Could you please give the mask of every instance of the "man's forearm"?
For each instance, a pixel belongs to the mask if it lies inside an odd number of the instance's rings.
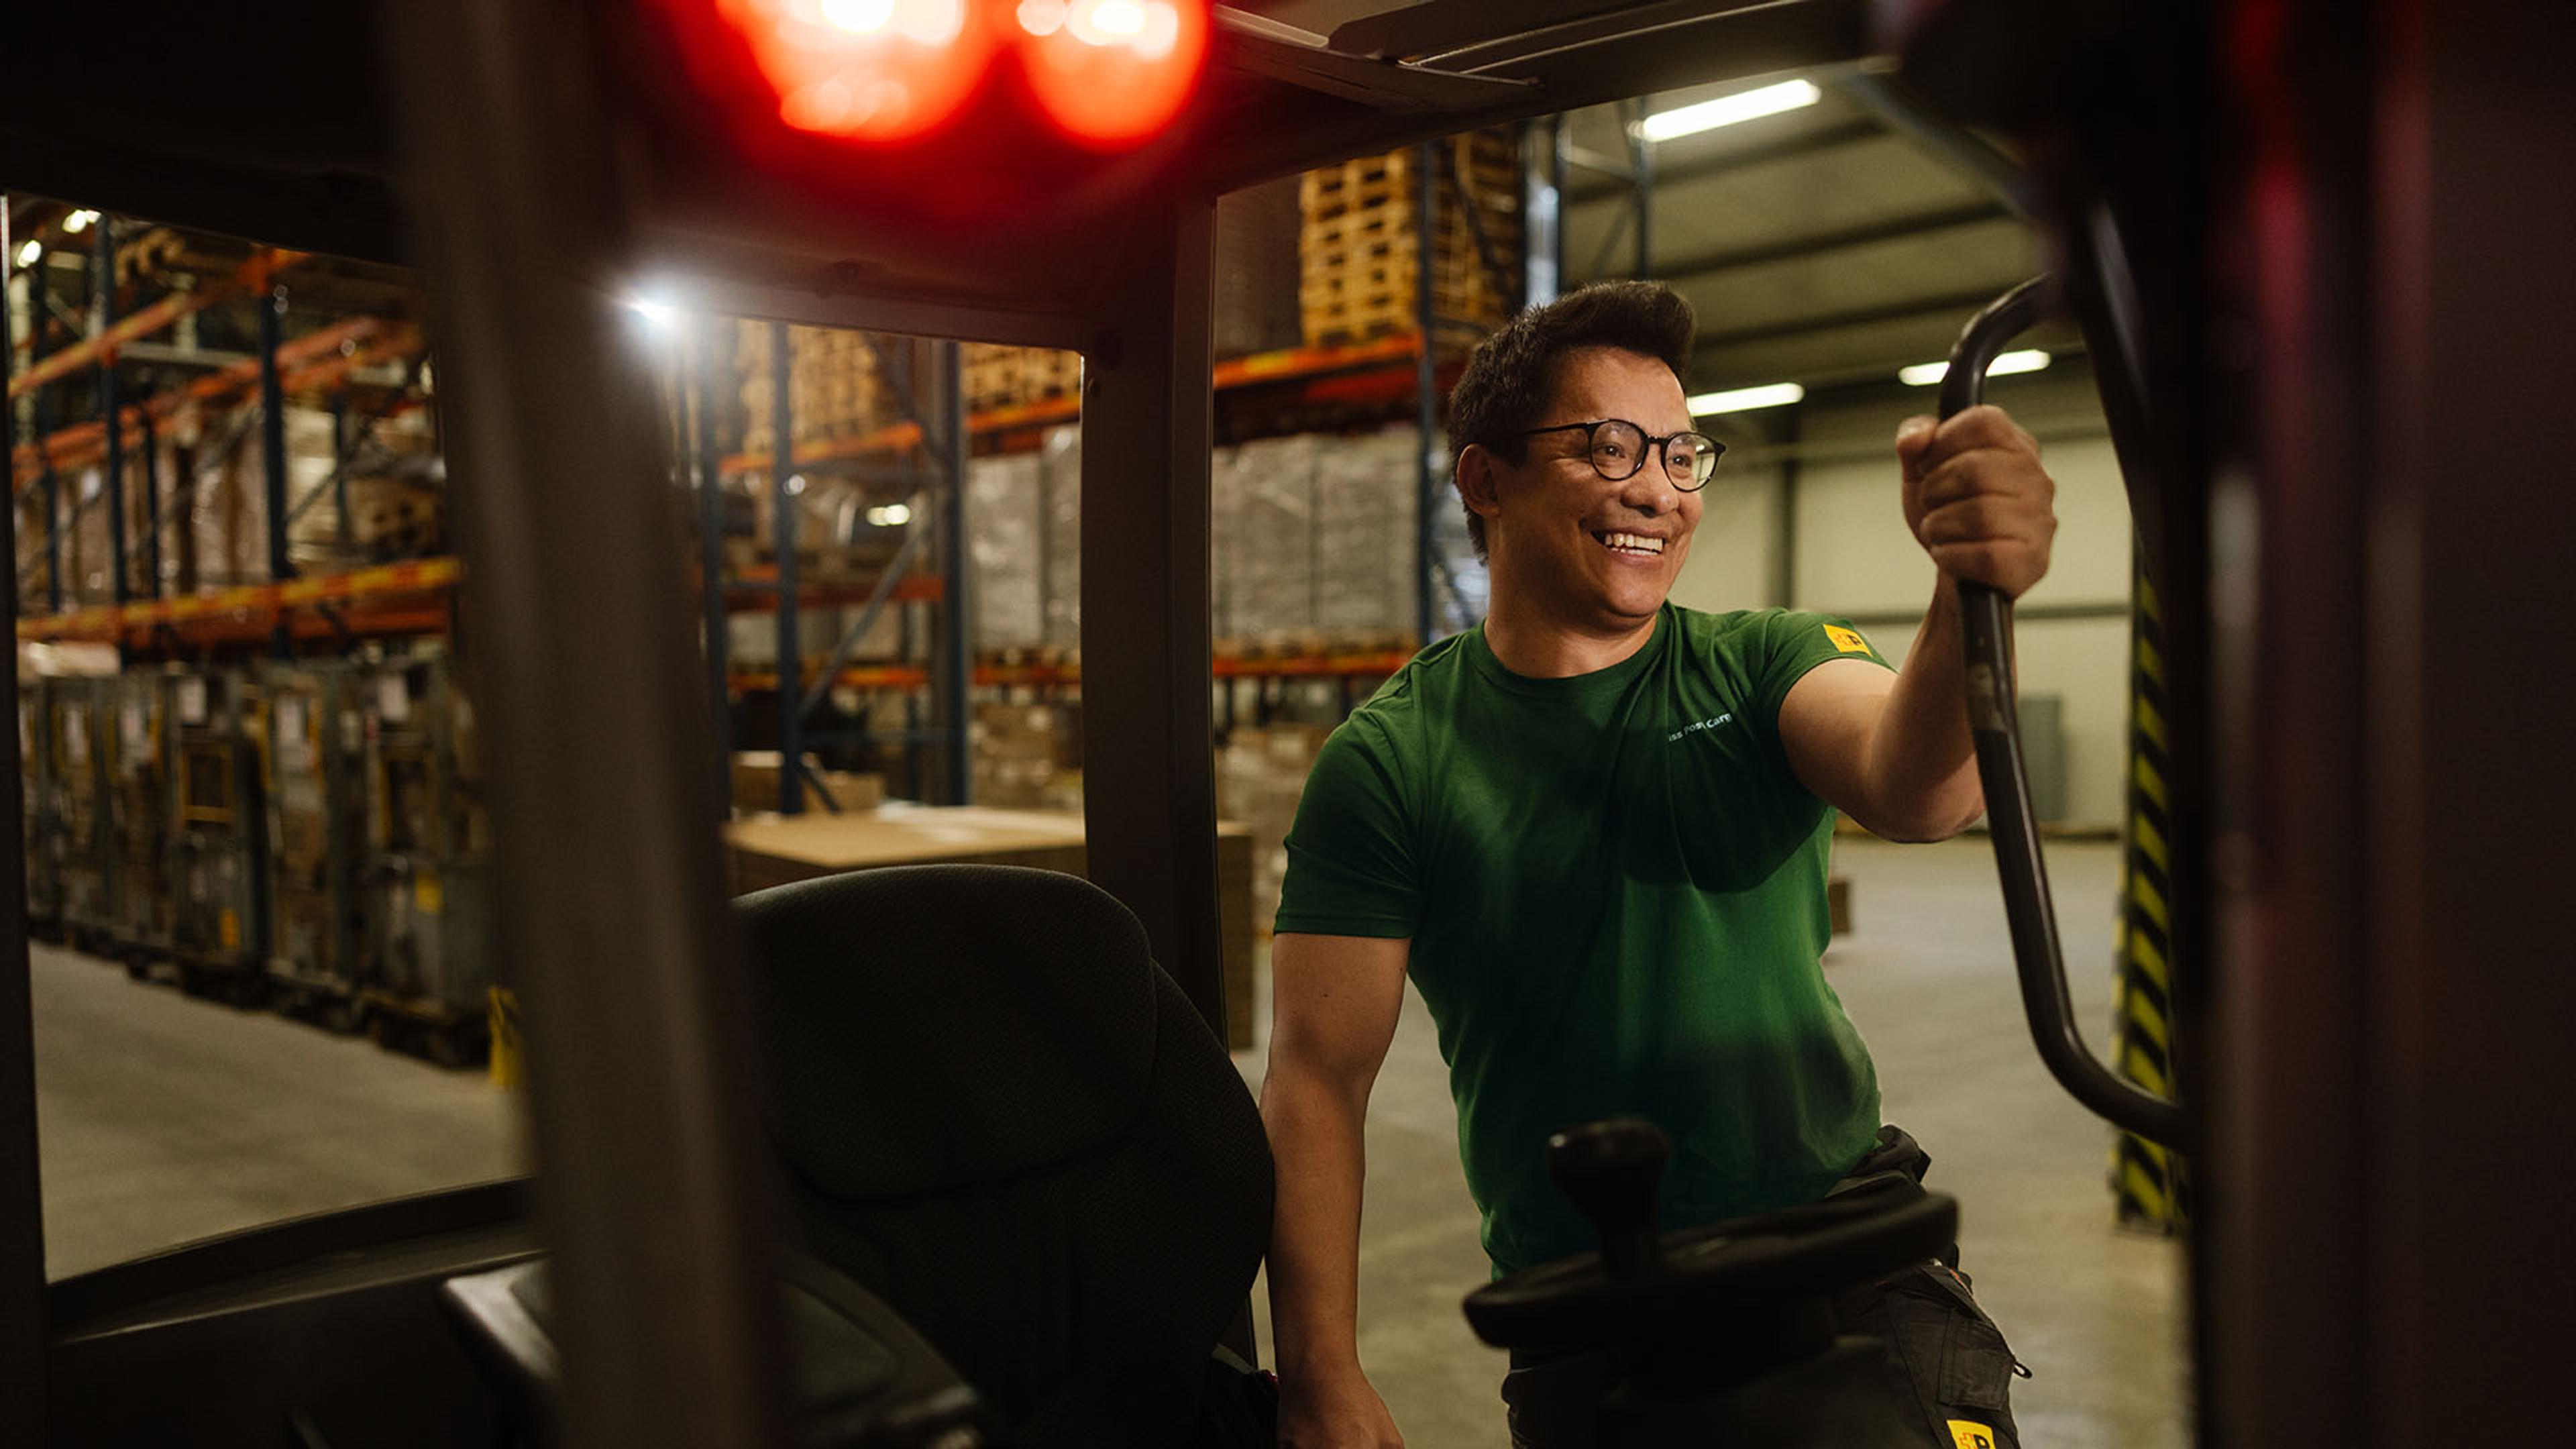
[[[1283,1378],[1356,1373],[1357,1256],[1364,1163],[1365,1093],[1355,1095],[1329,1079],[1275,1063],[1261,1094],[1261,1109],[1272,1146],[1277,1186],[1268,1273],[1277,1364]]]
[[[1910,840],[1945,839],[1969,825],[1984,808],[1965,708],[1962,615],[1955,581],[1944,574],[1870,738],[1868,770],[1875,819],[1862,822],[1881,835]]]

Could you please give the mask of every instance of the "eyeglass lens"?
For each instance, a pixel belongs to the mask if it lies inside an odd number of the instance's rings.
[[[1608,420],[1593,430],[1591,463],[1603,477],[1618,482],[1634,475],[1643,464],[1649,444],[1641,429],[1623,420]],[[1663,457],[1668,476],[1675,485],[1687,489],[1704,485],[1713,473],[1721,447],[1712,440],[1696,433],[1681,433],[1665,441]]]

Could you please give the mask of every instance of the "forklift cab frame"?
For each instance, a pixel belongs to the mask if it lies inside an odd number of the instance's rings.
[[[2539,1443],[2510,1393],[2427,1408],[2462,1363],[2526,1363],[2550,1341],[2458,1275],[2534,1220],[2501,1191],[2433,1207],[2419,1190],[2321,1225],[2317,1193],[2367,1194],[2364,1146],[2491,1183],[2493,1163],[2443,1146],[2434,1115],[2465,1100],[2440,1072],[2469,1040],[2539,1086],[2538,1011],[2473,982],[2442,1022],[2407,1013],[2431,987],[2436,932],[2502,954],[2538,939],[2469,915],[2457,842],[2511,828],[2511,804],[2444,751],[2515,736],[2453,684],[2507,656],[2473,638],[2437,657],[2423,641],[2477,599],[2516,604],[2550,571],[2534,527],[2473,545],[2425,505],[2435,403],[2478,421],[2493,470],[2458,487],[2500,501],[2534,425],[2434,376],[2424,351],[2512,303],[2467,257],[2460,224],[2525,217],[2505,174],[2445,172],[2446,123],[2541,115],[2519,58],[2553,50],[2492,22],[2398,0],[2358,31],[2290,2],[2138,17],[2113,4],[1668,0],[1624,6],[1429,3],[1364,15],[1319,38],[1246,11],[1222,11],[1206,85],[1170,134],[1125,157],[1057,153],[1002,228],[931,214],[913,163],[790,143],[747,166],[672,55],[666,5],[531,6],[495,0],[348,7],[301,0],[260,30],[176,6],[117,81],[25,67],[0,97],[0,182],[130,213],[428,269],[439,300],[497,850],[496,947],[518,982],[527,1025],[535,1194],[509,1184],[351,1210],[195,1246],[48,1287],[43,1273],[27,992],[0,997],[0,1376],[0,1438],[33,1444],[101,1422],[94,1399],[139,1375],[212,1425],[262,1411],[261,1338],[379,1323],[405,1252],[464,1267],[548,1247],[556,1259],[568,1443],[779,1443],[785,1384],[772,1282],[778,1222],[756,1121],[749,1029],[721,892],[690,611],[670,579],[633,561],[677,556],[653,478],[648,382],[615,359],[599,289],[647,273],[697,309],[1083,352],[1083,576],[1090,876],[1128,906],[1199,1009],[1220,1022],[1209,691],[1210,266],[1213,198],[1236,186],[1369,149],[1692,83],[1891,54],[1950,115],[2022,133],[2064,240],[2125,253],[2139,289],[2118,358],[2156,414],[2110,412],[2130,471],[2162,482],[2138,525],[2161,554],[2174,725],[2175,949],[2200,988],[2180,1004],[2208,1188],[2194,1261],[2203,1428],[2213,1444],[2396,1443],[2439,1421],[2449,1437]],[[2243,653],[2277,630],[2340,651],[2385,647],[2405,668],[2358,678],[2310,652],[2255,680]],[[2373,432],[2320,443],[2301,425],[2346,395],[2388,398]],[[58,7],[11,22],[31,54],[66,54],[86,36]],[[233,72],[280,78],[209,117],[187,77]],[[2568,328],[2506,331],[2524,365],[2564,364]],[[2310,1018],[2293,1005],[2347,984],[2325,962],[2367,962],[2345,1006]],[[575,739],[552,726],[568,700],[629,725]],[[2278,228],[2300,206],[2384,239],[2375,253],[2329,227]],[[2396,768],[2394,793],[2365,801],[2345,788],[2373,765]],[[2404,1261],[2390,1301],[2364,1307],[2363,1273]],[[2221,777],[2266,781],[2259,811],[2220,801]],[[2373,137],[2375,98],[2429,128]],[[2472,88],[2464,54],[2506,67],[2508,85]],[[377,1383],[375,1413],[439,1414]],[[23,960],[21,900],[8,890],[0,924]],[[2209,868],[2219,842],[2270,865]],[[952,155],[1011,172],[967,135]],[[2292,1089],[2323,1078],[2345,1088],[2321,1103]]]

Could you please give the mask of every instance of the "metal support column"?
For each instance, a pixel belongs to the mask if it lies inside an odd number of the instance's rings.
[[[124,444],[113,350],[103,352],[96,363],[99,411],[104,432],[103,499],[108,515],[110,602],[120,606],[128,601],[127,536],[128,521],[124,501]],[[102,212],[94,224],[97,234],[91,262],[93,335],[102,336],[115,323],[113,221]]]
[[[335,464],[331,478],[336,540],[344,550],[353,544],[353,522],[348,488],[349,460],[352,452],[348,411],[348,400],[345,394],[335,394],[330,405],[332,448]]]
[[[1089,516],[1130,523],[1081,530],[1088,875],[1136,912],[1154,952],[1222,1040],[1227,1019],[1217,905],[1211,681],[1210,463],[1212,435],[1213,200],[1188,198],[1138,220],[1139,243],[1102,314],[1119,322],[1086,357],[1082,497]]]
[[[60,486],[49,448],[42,445],[52,426],[49,405],[50,384],[41,384],[32,389],[29,405],[32,438],[39,449],[39,489],[45,508],[46,597],[48,613],[59,614],[63,611]],[[29,370],[44,362],[50,330],[47,313],[49,286],[41,262],[27,269],[29,300]]]
[[[161,539],[163,528],[160,504],[157,427],[149,409],[138,409],[142,454],[142,484],[144,492],[144,515],[149,524],[143,540],[148,596],[157,600],[163,592]]]
[[[942,504],[940,524],[944,574],[941,709],[946,736],[947,802],[956,805],[972,803],[971,703],[973,630],[971,556],[967,541],[965,502],[968,490],[968,440],[962,373],[962,346],[944,339],[931,345],[938,428],[924,438],[941,448]]]
[[[1526,124],[1522,150],[1524,186],[1523,206],[1524,230],[1522,303],[1525,308],[1545,305],[1557,299],[1562,285],[1562,214],[1564,175],[1564,116],[1559,114]]]
[[[1434,579],[1440,564],[1437,550],[1434,451],[1439,445],[1439,414],[1436,377],[1437,324],[1434,283],[1436,257],[1437,169],[1436,143],[1424,143],[1415,148],[1416,316],[1419,341],[1416,370],[1418,440],[1415,451],[1416,599],[1416,638],[1423,647],[1433,642],[1437,620]]]
[[[1634,257],[1631,274],[1634,279],[1645,280],[1652,276],[1652,207],[1654,142],[1643,135],[1643,123],[1649,110],[1647,98],[1639,98],[1622,107],[1623,130],[1627,138],[1634,218]],[[1629,104],[1634,108],[1633,120],[1627,114]]]
[[[0,1183],[20,1186],[0,1207],[0,1221],[14,1225],[0,1236],[0,1381],[15,1386],[0,1399],[0,1442],[34,1445],[50,1442],[44,1393],[47,1378],[46,1281],[33,1052],[32,987],[26,928],[24,836],[15,826],[0,833]],[[14,460],[16,411],[5,395],[14,352],[5,285],[7,260],[0,260],[0,458]],[[15,576],[17,507],[13,503],[0,517],[0,552],[12,560],[13,582],[0,617],[14,639],[20,593]],[[0,770],[0,820],[19,821],[24,807],[21,771]],[[6,686],[5,728],[14,740],[18,724],[17,671],[10,670]],[[0,259],[15,257],[5,197],[0,197]]]
[[[288,549],[288,510],[283,391],[277,357],[281,341],[281,316],[285,301],[284,288],[274,288],[258,302],[259,373],[268,576],[271,582],[283,581],[292,575]],[[289,654],[289,637],[282,621],[272,630],[272,652],[282,658]]]
[[[753,1025],[702,788],[710,746],[691,641],[692,611],[658,565],[684,549],[669,495],[651,486],[658,451],[649,378],[605,301],[577,279],[630,254],[611,146],[582,8],[493,0],[419,0],[382,8],[389,114],[407,129],[426,268],[440,283],[440,392],[469,588],[477,710],[488,739],[510,742],[487,759],[496,954],[514,977],[526,1024],[528,1113],[563,1372],[556,1419],[563,1445],[675,1444],[730,1449],[786,1443],[790,1350],[779,1316],[777,1162],[759,1122]],[[579,728],[566,703],[608,701],[627,709],[609,730]]]
[[[688,352],[696,401],[695,462],[699,495],[703,646],[711,723],[713,727],[718,820],[729,817],[732,798],[731,698],[729,672],[729,621],[724,592],[725,501],[721,468],[721,447],[714,423],[720,407],[721,341],[730,319],[710,315],[700,318],[691,335],[695,345]],[[684,394],[680,412],[688,412]]]
[[[792,351],[789,324],[782,321],[770,323],[772,459],[769,477],[772,503],[772,540],[776,558],[777,611],[775,615],[776,685],[779,760],[779,812],[791,816],[802,812],[804,793],[802,762],[800,636],[798,601],[796,476],[792,472]]]
[[[1774,500],[1770,588],[1772,604],[1783,609],[1797,608],[1798,513],[1802,465],[1800,444],[1804,435],[1805,403],[1800,402],[1785,408],[1784,435]]]

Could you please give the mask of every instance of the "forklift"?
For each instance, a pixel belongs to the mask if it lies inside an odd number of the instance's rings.
[[[2576,1106],[2561,1030],[2576,1014],[2560,926],[2532,903],[2572,867],[2562,704],[2549,695],[2571,520],[2546,383],[2576,373],[2576,304],[2556,240],[2570,156],[2563,7],[1985,0],[1257,5],[1202,11],[1205,68],[1142,138],[1119,133],[1142,84],[1050,88],[1084,58],[959,24],[944,128],[830,137],[792,124],[893,125],[794,45],[783,4],[306,4],[265,30],[174,6],[151,33],[186,62],[99,75],[33,67],[0,95],[0,184],[430,268],[445,308],[442,339],[494,828],[492,937],[524,1003],[537,1177],[274,1225],[50,1284],[44,1280],[26,1000],[0,992],[0,1245],[0,1439],[24,1443],[458,1444],[528,1433],[571,1445],[1084,1443],[1082,1405],[1051,1426],[1005,1416],[1003,1376],[958,1372],[1016,1329],[1061,1326],[974,1299],[976,1264],[1046,1243],[950,1222],[981,1254],[912,1264],[933,1286],[898,1305],[889,1265],[849,1251],[873,1204],[938,1168],[942,1106],[1007,1095],[1010,1073],[954,1082],[902,1035],[955,1001],[918,1000],[865,1051],[812,1049],[836,982],[817,940],[938,950],[923,920],[1005,934],[998,893],[1072,921],[1127,968],[1127,1009],[1173,1050],[1220,1021],[1207,615],[1211,221],[1218,193],[1331,158],[1684,84],[1825,64],[1893,65],[1933,136],[2014,138],[2072,303],[2097,333],[2106,404],[2166,608],[2182,1104],[2128,1120],[2172,1129],[2205,1171],[2192,1251],[2199,1442],[2214,1446],[2539,1444],[2566,1437],[2553,1394],[2571,1272],[2546,1165]],[[1082,350],[1086,359],[1083,608],[1090,875],[1115,912],[1067,885],[940,872],[725,905],[711,822],[720,810],[685,601],[657,565],[679,550],[654,463],[650,392],[603,317],[616,288],[650,275],[702,310]],[[1931,1198],[1676,1243],[1634,1213],[1652,1142],[1608,1132],[1569,1137],[1564,1181],[1597,1208],[1605,1252],[1541,1289],[1534,1330],[1657,1343],[1654,1315],[1752,1289],[1784,1308],[1748,1346],[1811,1365],[1813,1288],[1943,1231]],[[1215,1244],[1163,1227],[1125,1234],[1136,1301],[1187,1275],[1240,1302],[1264,1162],[1234,1172]],[[2037,874],[2005,857],[2017,956],[2043,1054],[2078,1081],[2046,984]],[[91,21],[42,8],[13,22],[30,55],[74,53]],[[1253,1360],[1245,1336],[1194,1305],[1135,1317]],[[210,110],[182,77],[253,70],[278,79]],[[1241,1092],[1211,1072],[1194,1100],[1239,1141]],[[1684,1443],[1650,1372],[1625,1421]],[[890,1133],[881,1151],[809,1156],[834,1122]],[[2010,670],[1996,669],[1974,719],[2008,744]],[[1812,1435],[1828,1405],[1790,1393],[1771,1422]],[[1190,1364],[1157,1359],[1182,1421]]]

